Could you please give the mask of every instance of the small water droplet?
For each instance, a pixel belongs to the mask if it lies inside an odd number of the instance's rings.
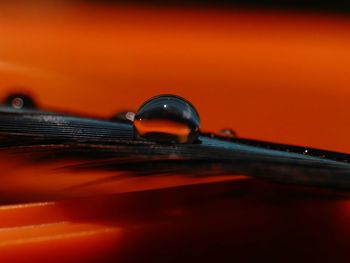
[[[310,152],[306,149],[307,150],[304,150],[303,154],[305,155],[309,153]]]
[[[236,138],[237,136],[236,132],[231,129],[226,128],[221,130],[220,130],[219,134],[221,137],[230,138]]]
[[[135,113],[131,111],[121,111],[114,115],[110,120],[113,121],[118,122],[131,123],[133,122],[135,117]]]
[[[29,96],[25,94],[19,93],[14,93],[16,94],[12,94],[6,97],[4,103],[6,106],[11,107],[14,109],[20,110],[21,109],[35,109],[37,108],[36,104],[33,99]]]
[[[213,133],[209,133],[209,137],[211,138],[215,138],[217,136]]]
[[[145,102],[140,108],[136,114],[134,122],[135,138],[141,138],[164,143],[191,143],[197,140],[200,126],[200,118],[195,108],[191,103],[180,97],[172,95],[160,95]]]

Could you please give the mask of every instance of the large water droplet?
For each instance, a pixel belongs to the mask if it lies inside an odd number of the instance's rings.
[[[160,95],[145,102],[140,108],[136,114],[134,121],[134,128],[136,137],[164,143],[191,143],[197,140],[200,126],[200,118],[195,108],[191,103],[180,97],[172,95]]]
[[[35,109],[38,107],[37,106],[34,100],[28,95],[20,93],[15,93],[10,95],[5,98],[4,103],[6,106],[11,107],[14,109],[18,110],[23,109]]]

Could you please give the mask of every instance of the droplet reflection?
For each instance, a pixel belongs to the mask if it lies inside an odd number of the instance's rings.
[[[172,95],[160,95],[145,102],[140,108],[136,114],[134,124],[135,136],[140,139],[141,138],[163,143],[191,143],[197,140],[200,126],[200,118],[195,108],[191,103],[180,97]]]
[[[114,115],[110,120],[114,122],[131,123],[133,122],[135,117],[135,113],[131,111],[121,111]]]
[[[10,95],[5,98],[4,103],[6,106],[11,107],[14,109],[18,110],[23,109],[36,109],[37,107],[37,106],[33,99],[28,95],[20,93],[15,93]]]

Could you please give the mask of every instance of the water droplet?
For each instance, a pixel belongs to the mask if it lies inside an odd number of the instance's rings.
[[[209,133],[208,137],[209,136],[211,138],[215,138],[217,136],[213,133]]]
[[[160,95],[145,102],[140,108],[136,114],[134,122],[134,128],[136,137],[164,143],[191,143],[197,140],[200,126],[200,118],[195,108],[191,103],[180,97],[172,95]]]
[[[35,109],[37,108],[36,104],[33,99],[29,96],[25,94],[19,93],[14,93],[16,94],[12,94],[5,98],[4,104],[9,107],[11,107],[18,110],[23,109]]]
[[[221,130],[220,130],[219,134],[221,137],[230,138],[236,138],[237,136],[236,132],[231,129],[226,128]]]
[[[306,148],[303,152],[304,155],[308,154],[309,152]]]
[[[110,119],[111,121],[127,123],[131,123],[133,122],[135,117],[135,113],[131,111],[121,111],[116,114]]]

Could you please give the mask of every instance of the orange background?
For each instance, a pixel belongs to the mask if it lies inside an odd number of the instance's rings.
[[[111,6],[57,2],[35,4],[35,0],[25,4],[2,4],[0,20],[0,85],[2,95],[19,87],[34,94],[43,107],[108,116],[121,109],[135,109],[148,98],[163,93],[173,93],[184,97],[194,103],[201,116],[203,129],[214,131],[227,127],[235,129],[240,136],[316,147],[339,151],[350,152],[350,143],[348,136],[350,132],[349,113],[350,91],[348,87],[350,76],[350,18],[341,15],[288,12],[207,9]]]
[[[8,92],[22,90],[32,93],[43,108],[77,112],[108,117],[119,110],[136,109],[143,101],[157,94],[172,93],[185,97],[195,105],[200,113],[204,130],[216,131],[230,126],[241,136],[350,152],[349,125],[350,18],[339,15],[268,11],[185,9],[93,5],[64,2],[45,2],[28,1],[20,4],[0,4],[0,79],[1,95],[5,96]],[[328,253],[333,262],[347,257],[350,232],[349,223],[349,201],[342,196],[309,192],[301,188],[294,189],[237,177],[236,181],[205,185],[73,200],[0,207],[0,262],[89,262],[146,260],[164,262],[164,255],[181,255],[180,251],[190,260],[192,251],[222,251],[231,257],[248,256],[286,262],[327,260]],[[22,201],[28,194],[34,198],[50,199],[49,194],[55,196],[54,189],[105,175],[96,173],[81,175],[64,174],[48,178],[47,167],[26,167],[17,162],[3,162],[1,167],[7,169],[1,180],[1,193]],[[112,193],[116,191],[143,190],[184,184],[183,178],[151,178],[120,185],[118,190],[115,184],[89,189],[88,194]],[[17,166],[20,172],[12,175],[10,171]]]

